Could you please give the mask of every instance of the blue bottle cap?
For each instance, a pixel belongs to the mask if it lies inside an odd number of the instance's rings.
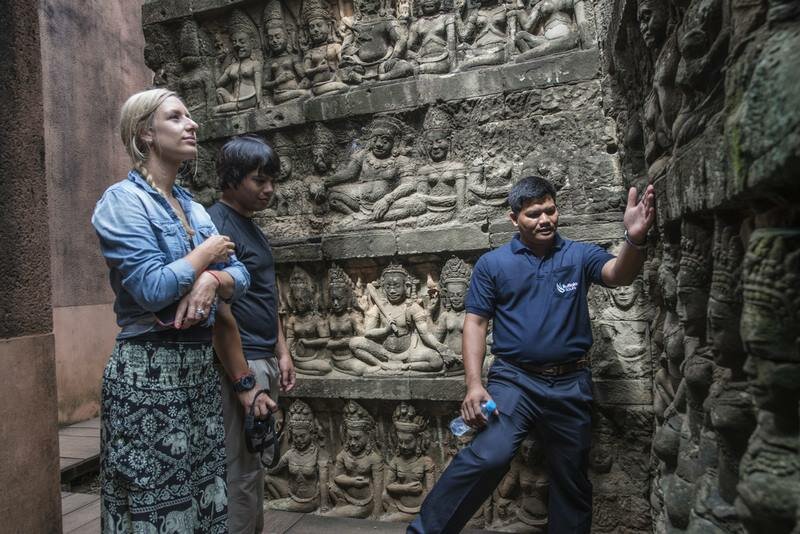
[[[497,408],[495,401],[493,399],[489,399],[491,400],[486,401],[485,406],[486,410],[490,413],[494,412]]]

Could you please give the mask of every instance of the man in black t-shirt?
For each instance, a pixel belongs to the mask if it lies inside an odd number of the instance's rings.
[[[223,380],[223,408],[226,436],[228,502],[228,527],[231,534],[260,534],[263,530],[264,475],[260,455],[248,452],[244,438],[243,413],[235,392],[254,387],[268,390],[272,401],[277,401],[279,390],[288,391],[294,387],[295,371],[277,313],[277,292],[273,257],[267,237],[252,220],[253,214],[266,208],[273,192],[273,178],[278,175],[280,167],[278,155],[266,142],[256,136],[242,136],[230,140],[221,149],[216,165],[223,196],[208,211],[220,234],[229,236],[234,243],[236,256],[246,267],[251,277],[251,284],[246,294],[231,305],[238,325],[244,354],[251,372],[233,381]]]

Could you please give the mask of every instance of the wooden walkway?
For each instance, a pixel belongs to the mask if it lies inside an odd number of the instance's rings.
[[[100,417],[65,427],[59,430],[60,463],[62,484],[84,475],[97,472],[99,468],[100,440]]]

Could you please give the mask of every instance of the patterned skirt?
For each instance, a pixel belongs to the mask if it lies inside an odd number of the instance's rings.
[[[207,341],[167,341],[155,340],[119,340],[105,369],[102,389],[101,440],[102,528],[104,534],[137,533],[227,533],[226,463],[219,373],[215,365],[212,344]]]

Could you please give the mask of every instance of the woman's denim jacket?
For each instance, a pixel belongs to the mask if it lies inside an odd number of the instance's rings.
[[[196,278],[195,271],[185,257],[190,251],[188,234],[165,198],[155,190],[135,171],[131,171],[126,179],[109,187],[95,206],[92,222],[100,239],[102,252],[110,269],[110,282],[116,297],[114,308],[121,331],[118,340],[150,331],[164,329],[156,320],[155,313],[179,301],[191,288]],[[193,201],[192,195],[179,186],[174,186],[173,192],[195,232],[192,242],[195,247],[209,237],[218,233],[210,217],[201,204]],[[235,284],[232,300],[236,300],[248,290],[250,277],[244,265],[232,256],[227,263],[211,264],[210,269],[223,270],[233,277]],[[213,324],[215,307],[212,307],[206,326]]]

